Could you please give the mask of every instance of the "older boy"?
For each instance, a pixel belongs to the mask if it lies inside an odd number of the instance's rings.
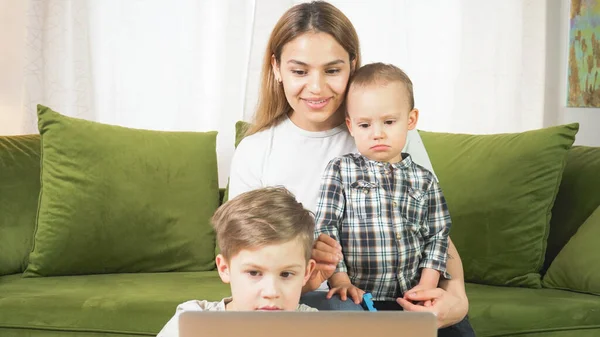
[[[436,288],[440,277],[451,278],[446,272],[448,240],[451,221],[444,197],[433,173],[413,162],[408,154],[402,153],[408,131],[415,128],[418,118],[418,110],[414,108],[414,101],[411,80],[403,71],[392,65],[377,63],[364,66],[357,71],[351,81],[347,98],[347,113],[346,124],[356,143],[359,153],[352,153],[333,159],[328,165],[324,174],[316,213],[317,233],[325,233],[340,241],[345,259],[338,264],[336,272],[329,280],[330,289],[328,298],[337,292],[344,301],[349,295],[356,303],[360,303],[365,292],[370,292],[373,297],[375,308],[379,310],[402,310],[397,300],[412,291]]]
[[[244,193],[227,202],[218,209],[212,219],[221,253],[216,257],[216,266],[222,281],[230,284],[232,296],[216,302],[194,300],[183,303],[178,306],[175,314],[161,330],[159,337],[178,336],[178,318],[183,311],[273,311],[277,310],[296,311],[318,311],[299,303],[302,288],[308,280],[316,263],[310,258],[313,242],[314,220],[311,214],[286,189],[272,187],[259,189]]]

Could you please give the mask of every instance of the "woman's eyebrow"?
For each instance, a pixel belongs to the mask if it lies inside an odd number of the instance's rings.
[[[326,63],[323,65],[325,67],[340,64],[344,64],[345,62],[345,61],[341,59],[337,59]],[[308,66],[308,64],[298,60],[292,59],[287,62],[288,64],[290,63],[303,66]]]

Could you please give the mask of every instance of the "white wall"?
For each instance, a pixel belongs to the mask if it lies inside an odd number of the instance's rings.
[[[23,98],[23,84],[25,40],[26,29],[25,25],[26,1],[20,0],[0,0],[0,44],[1,48],[0,55],[0,135],[14,135],[23,133],[24,122],[21,110],[21,102]]]
[[[546,121],[548,125],[576,122],[580,122],[580,127],[575,144],[577,145],[600,146],[600,108],[570,108],[566,107],[567,95],[567,84],[569,29],[570,1],[563,1],[547,0],[549,5],[549,11],[547,27],[549,37],[556,36],[556,40],[550,41],[548,52],[547,66],[549,78],[547,76],[547,97],[546,101],[548,114]],[[555,83],[559,83],[557,87],[553,87]]]

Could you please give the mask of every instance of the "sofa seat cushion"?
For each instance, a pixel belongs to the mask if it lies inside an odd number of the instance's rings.
[[[469,316],[470,321],[478,336],[543,336],[600,336],[600,296],[553,289],[534,289],[510,287],[501,287],[466,283],[467,293],[470,305]]]
[[[0,277],[0,335],[5,336],[9,332],[20,331],[20,335],[35,335],[36,331],[57,332],[61,335],[81,335],[99,333],[119,335],[140,335],[155,336],[174,313],[178,304],[191,299],[219,300],[230,295],[229,285],[222,283],[216,271],[200,272],[147,273],[133,274],[112,274],[81,276],[69,276],[34,278],[24,278],[19,274]]]

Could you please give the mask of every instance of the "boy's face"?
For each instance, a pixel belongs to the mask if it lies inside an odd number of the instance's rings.
[[[271,245],[252,250],[242,250],[227,262],[222,255],[218,255],[216,259],[217,267],[222,280],[226,283],[230,283],[233,301],[227,306],[227,310],[238,311],[269,310],[278,310],[295,311],[298,306],[302,288],[308,280],[316,263],[312,259],[307,263],[305,256],[304,247],[300,240],[293,240],[285,243]]]
[[[375,84],[362,87],[352,87],[348,94],[347,101],[348,117],[346,121],[348,128],[354,139],[359,152],[368,158],[376,161],[394,163],[401,161],[401,152],[405,145],[408,130],[415,129],[418,118],[418,109],[410,109],[410,104],[408,94],[404,84],[400,82],[391,82],[384,85]]]

